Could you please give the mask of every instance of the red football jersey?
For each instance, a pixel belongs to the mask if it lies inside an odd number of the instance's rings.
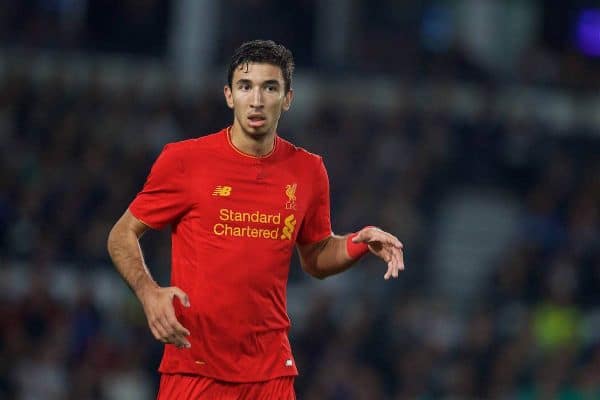
[[[319,242],[331,235],[328,176],[321,158],[276,136],[273,152],[263,157],[252,157],[237,150],[230,141],[228,128],[217,133],[167,145],[155,162],[142,190],[128,208],[134,216],[155,230],[171,225],[172,251],[171,284],[180,288],[189,295],[191,307],[187,308],[174,301],[177,318],[190,332],[191,349],[178,349],[172,345],[166,345],[159,372],[196,374],[232,382],[251,382],[298,374],[288,339],[290,324],[286,309],[286,287],[291,257],[296,242],[303,244]]]

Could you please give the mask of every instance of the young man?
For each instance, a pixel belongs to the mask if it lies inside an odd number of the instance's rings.
[[[276,130],[281,113],[290,108],[293,96],[291,85],[294,64],[290,50],[271,41],[251,41],[243,44],[233,55],[224,92],[226,103],[233,110],[234,118],[232,126],[210,135],[167,145],[154,164],[143,188],[111,231],[108,240],[108,250],[116,267],[140,300],[153,335],[166,345],[159,370],[162,375],[158,399],[295,399],[293,382],[297,372],[287,335],[290,325],[286,310],[286,286],[292,252],[297,247],[304,271],[320,279],[346,270],[361,256],[369,251],[388,263],[384,279],[395,278],[404,267],[402,245],[396,237],[373,226],[345,236],[332,235],[330,221],[328,177],[321,158],[291,144],[278,136]],[[159,287],[148,271],[137,241],[148,228],[160,229],[168,225],[172,228],[172,258],[171,287]]]

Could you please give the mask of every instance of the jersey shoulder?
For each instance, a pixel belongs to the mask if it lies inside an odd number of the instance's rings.
[[[320,165],[322,161],[322,156],[311,152],[284,139],[280,137],[280,142],[287,157],[293,158],[299,162],[316,165]]]
[[[221,132],[217,132],[194,138],[173,142],[166,144],[163,151],[167,152],[167,151],[182,157],[190,156],[195,157],[197,153],[206,151],[211,152],[217,149],[220,145],[219,136]]]

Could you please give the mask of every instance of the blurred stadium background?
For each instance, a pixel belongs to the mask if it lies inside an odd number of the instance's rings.
[[[307,278],[294,260],[288,290],[292,343],[301,373],[297,381],[298,399],[350,400],[405,399],[600,399],[600,266],[599,247],[600,156],[600,5],[597,1],[469,0],[445,1],[355,0],[20,0],[0,3],[0,399],[154,399],[161,345],[152,339],[139,304],[111,266],[105,248],[107,233],[143,183],[152,162],[165,143],[216,131],[232,120],[221,96],[229,54],[244,40],[269,37],[291,48],[297,60],[296,101],[280,125],[280,135],[324,156],[331,177],[333,229],[341,234],[372,223],[396,233],[405,244],[407,270],[397,282],[383,282],[384,265],[368,258],[350,272],[321,282]],[[142,243],[150,268],[161,283],[168,284],[170,249],[168,231],[147,233]]]

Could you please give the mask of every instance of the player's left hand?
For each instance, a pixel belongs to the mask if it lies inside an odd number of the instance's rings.
[[[381,258],[387,263],[388,267],[384,277],[387,281],[390,277],[397,278],[400,270],[404,270],[403,245],[395,236],[376,227],[366,227],[359,231],[357,235],[351,240],[355,243],[366,243],[371,253]]]

